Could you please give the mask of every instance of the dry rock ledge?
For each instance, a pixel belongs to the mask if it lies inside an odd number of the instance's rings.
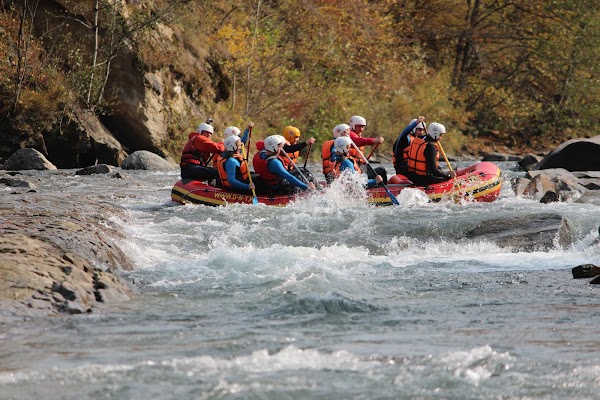
[[[89,313],[99,309],[108,303],[129,300],[135,290],[118,272],[134,269],[134,265],[115,243],[122,235],[108,219],[112,215],[124,213],[118,207],[89,198],[70,201],[58,195],[30,192],[23,195],[1,195],[0,216],[0,319],[40,316],[64,313],[72,314]]]

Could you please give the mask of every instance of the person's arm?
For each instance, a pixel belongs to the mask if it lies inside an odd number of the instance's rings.
[[[287,144],[283,146],[283,150],[287,153],[292,153],[300,150],[308,146],[306,142],[300,142],[296,144],[291,145],[293,144],[287,145]]]
[[[245,144],[246,144],[249,136],[249,128],[245,128],[247,129],[243,132],[242,138],[241,136],[241,141]]]
[[[424,153],[426,159],[427,169],[427,175],[435,178],[440,182],[450,179],[450,175],[443,173],[440,168],[436,166],[436,162],[437,148],[433,143],[429,142],[426,147]]]
[[[276,159],[273,159],[268,162],[267,167],[270,172],[286,180],[291,184],[304,190],[308,189],[307,185],[292,175],[286,170],[280,160]]]
[[[208,138],[203,136],[198,136],[195,140],[194,147],[200,151],[206,152],[208,153],[217,154],[221,153],[225,151],[224,144],[222,143],[218,143],[214,142]]]
[[[233,189],[241,191],[250,191],[249,185],[238,180],[236,175],[237,169],[241,166],[238,160],[232,157],[228,159],[225,163],[225,169],[227,174],[227,178],[229,183]]]
[[[415,121],[404,128],[395,143],[394,149],[393,151],[397,158],[398,156],[398,148],[404,146],[402,147],[406,147],[409,143],[408,138],[409,133],[416,127],[419,122],[420,121]]]
[[[350,133],[350,137],[357,147],[361,147],[367,145],[373,145],[377,142],[375,138],[362,138],[360,137],[355,133],[351,131]]]

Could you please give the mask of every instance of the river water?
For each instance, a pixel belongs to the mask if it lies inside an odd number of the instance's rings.
[[[113,218],[128,236],[118,243],[139,268],[124,275],[139,288],[135,299],[92,314],[27,320],[0,325],[0,399],[452,399],[596,399],[600,397],[600,287],[572,278],[571,267],[588,263],[600,265],[600,244],[596,241],[600,222],[600,205],[573,202],[545,204],[515,196],[506,182],[498,201],[488,204],[425,203],[415,192],[405,191],[398,197],[402,206],[372,207],[338,187],[317,198],[308,198],[284,208],[244,205],[215,208],[193,205],[180,206],[170,202],[170,190],[179,172],[120,171],[127,179],[114,179],[107,176],[75,176],[73,171],[29,172],[41,180],[40,189],[75,197],[90,192],[127,210],[127,221]],[[563,216],[570,225],[569,242],[541,249],[506,248],[491,239],[465,238],[467,230],[502,220],[526,220],[545,213]],[[506,179],[519,174],[512,163],[499,163]]]

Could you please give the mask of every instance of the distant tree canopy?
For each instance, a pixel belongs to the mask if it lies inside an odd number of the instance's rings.
[[[224,8],[213,19],[211,41],[227,53],[227,69],[235,82],[230,108],[242,117],[266,119],[275,130],[291,122],[313,134],[328,135],[335,124],[345,122],[354,114],[366,116],[369,125],[366,134],[380,133],[392,139],[412,117],[423,115],[473,137],[486,137],[518,147],[535,147],[541,143],[557,143],[568,137],[583,136],[595,129],[600,114],[598,77],[600,4],[591,0],[520,0],[514,1],[456,0],[400,1],[378,0],[284,0],[276,2],[265,1],[239,2],[229,8]]]
[[[135,47],[147,70],[167,68],[181,78],[191,98],[199,98],[208,77],[201,65],[210,64],[216,73],[209,78],[219,81],[216,99],[202,106],[225,124],[243,125],[252,119],[260,136],[277,133],[289,123],[300,128],[304,137],[330,138],[332,128],[357,114],[367,118],[366,136],[382,135],[388,139],[383,147],[389,146],[408,122],[419,115],[444,124],[454,134],[445,136],[446,148],[456,152],[482,141],[509,146],[517,150],[546,148],[572,137],[594,135],[600,115],[600,89],[598,71],[600,55],[600,3],[592,0],[294,0],[177,0],[159,0],[122,3],[103,0],[88,2],[68,0],[86,9],[89,20],[76,22],[87,28],[84,40],[96,50],[82,53],[73,39],[66,48],[47,49],[42,58],[39,44],[28,42],[37,0],[3,3],[1,18],[8,30],[0,35],[11,39],[0,50],[11,55],[16,44],[18,61],[0,64],[5,79],[0,84],[0,100],[7,123],[21,120],[30,104],[39,104],[46,95],[36,96],[34,92],[45,85],[60,95],[52,95],[55,102],[43,102],[35,119],[28,117],[29,126],[46,126],[75,97],[95,111],[102,112],[104,89],[116,48],[123,46]],[[172,27],[177,39],[161,48],[150,42],[157,21]],[[43,81],[46,77],[63,67],[62,78]],[[99,40],[98,32],[114,32],[109,42]]]

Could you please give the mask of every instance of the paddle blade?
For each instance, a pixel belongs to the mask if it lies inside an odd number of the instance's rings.
[[[255,205],[259,204],[258,200],[256,196],[253,196],[252,204]]]
[[[392,202],[392,204],[396,205],[400,205],[399,201],[397,200],[396,196],[394,196],[386,187],[386,191]]]

